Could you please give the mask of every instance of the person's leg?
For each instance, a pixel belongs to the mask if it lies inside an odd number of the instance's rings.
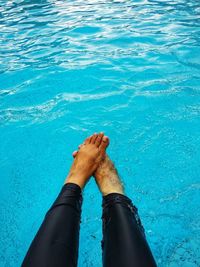
[[[137,208],[133,206],[132,202],[128,197],[124,196],[124,192],[116,170],[113,164],[107,156],[106,158],[100,165],[95,173],[96,181],[103,195],[103,239],[102,243],[103,255],[103,267],[155,267],[156,264],[147,242],[141,222],[137,212]]]
[[[79,152],[72,166],[69,174],[61,191],[61,192],[53,205],[48,212],[42,224],[29,249],[22,264],[22,267],[77,267],[79,237],[80,219],[82,199],[81,191],[90,177],[98,166],[100,162],[105,155],[105,150],[108,144],[108,138],[103,138],[103,134],[94,134],[94,135],[86,139]]]
[[[82,202],[81,189],[77,184],[71,183],[66,183],[63,187],[57,199],[50,209],[47,213],[43,222],[30,247],[22,264],[22,267],[52,267],[77,266],[78,250],[80,221],[81,207]]]

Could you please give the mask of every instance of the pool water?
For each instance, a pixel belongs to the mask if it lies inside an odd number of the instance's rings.
[[[38,1],[12,0],[6,1],[0,0],[0,158],[1,180],[0,193],[1,197],[0,210],[0,266],[11,267],[19,266],[46,212],[59,192],[72,161],[71,154],[86,137],[94,132],[103,131],[110,137],[109,155],[114,161],[124,182],[127,194],[138,208],[145,228],[147,237],[159,267],[200,267],[200,133],[200,2],[196,0],[117,0],[90,0],[86,1],[42,0]],[[79,267],[101,267],[101,196],[92,178],[85,189],[80,239]]]

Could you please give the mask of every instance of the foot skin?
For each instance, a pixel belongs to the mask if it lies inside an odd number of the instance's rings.
[[[106,156],[102,162],[100,164],[94,174],[95,179],[98,186],[103,195],[104,196],[105,196],[111,193],[117,193],[124,194],[124,190],[117,171],[113,163],[107,155]]]
[[[106,149],[109,143],[109,141],[108,137],[104,136],[103,133],[97,134],[96,133],[86,139],[84,143],[80,146],[79,147],[79,151],[73,154],[75,158],[71,168],[69,174],[66,179],[65,183],[74,183],[78,185],[83,189],[88,180],[93,174],[96,170],[100,163],[104,158]]]
[[[112,193],[117,193],[124,194],[124,190],[118,174],[116,169],[115,168],[113,163],[107,155],[101,161],[93,175],[94,175],[96,182],[101,192],[104,196],[109,194]],[[79,152],[80,151],[74,151],[73,153],[73,157],[76,158]],[[81,149],[82,145],[78,147]]]

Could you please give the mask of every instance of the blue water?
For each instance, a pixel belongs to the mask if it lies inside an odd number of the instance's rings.
[[[111,143],[108,152],[115,163],[124,182],[127,194],[138,207],[146,231],[147,237],[159,267],[191,267],[200,266],[200,134],[200,2],[196,0],[117,0],[92,0],[84,1],[44,0],[36,1],[14,0],[6,1],[0,0],[0,169],[1,184],[0,189],[1,200],[0,205],[0,266],[11,267],[19,266],[47,210],[53,202],[63,183],[72,161],[71,154],[83,139],[94,132],[102,130],[110,137]],[[101,196],[92,178],[85,190],[80,240],[79,267],[101,267]]]

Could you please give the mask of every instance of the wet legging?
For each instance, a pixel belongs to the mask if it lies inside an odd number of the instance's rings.
[[[77,184],[69,183],[64,185],[58,197],[46,215],[44,220],[29,249],[22,264],[22,267],[76,267],[78,259],[79,235],[82,198],[81,189]],[[103,239],[102,243],[103,257],[103,267],[155,267],[156,264],[146,240],[141,222],[136,208],[128,197],[117,193],[113,193],[103,197]]]

